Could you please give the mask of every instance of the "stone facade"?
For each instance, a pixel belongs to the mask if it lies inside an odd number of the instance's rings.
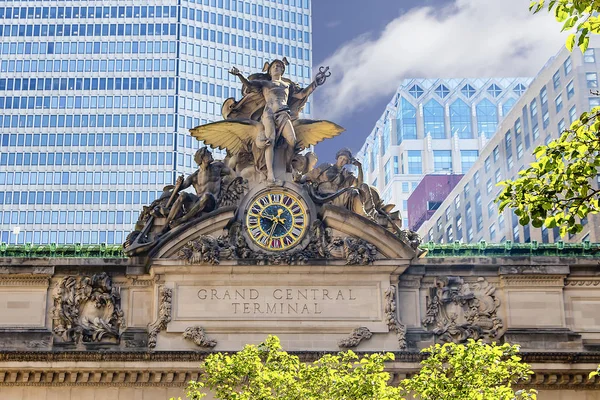
[[[597,246],[556,249],[552,255],[546,248],[530,249],[529,255],[515,248],[494,255],[495,249],[437,247],[418,259],[408,245],[393,247],[374,224],[337,224],[333,221],[352,217],[332,208],[326,218],[340,235],[349,236],[360,230],[364,239],[379,250],[376,259],[366,264],[348,264],[344,258],[280,264],[221,259],[219,264],[190,262],[177,257],[181,248],[204,232],[186,233],[159,250],[155,258],[124,258],[118,253],[87,249],[87,257],[68,257],[49,253],[27,258],[18,247],[5,248],[0,261],[0,301],[3,311],[0,321],[0,397],[8,399],[119,399],[123,398],[160,399],[181,395],[185,382],[198,377],[198,363],[211,351],[238,351],[244,344],[261,342],[269,334],[278,334],[285,349],[299,354],[306,360],[317,358],[324,351],[334,352],[349,348],[360,352],[395,351],[397,360],[388,366],[397,380],[418,370],[419,349],[436,342],[461,342],[470,337],[521,344],[525,359],[537,371],[530,384],[541,391],[540,399],[600,399],[600,380],[586,377],[600,362],[600,319],[596,311],[600,303]],[[209,230],[219,223],[215,221],[199,224]]]

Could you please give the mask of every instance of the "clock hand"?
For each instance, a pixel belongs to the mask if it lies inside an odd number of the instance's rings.
[[[271,239],[276,227],[277,227],[279,221],[275,220],[270,231],[267,242],[267,245],[270,244]]]

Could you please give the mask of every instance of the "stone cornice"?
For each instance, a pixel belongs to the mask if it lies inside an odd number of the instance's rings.
[[[599,287],[600,285],[600,278],[567,278],[565,285],[569,287]]]
[[[501,277],[501,286],[505,287],[564,287],[565,276],[560,275],[507,275]]]
[[[536,242],[528,243],[513,243],[508,241],[504,243],[488,243],[484,242],[467,244],[463,243],[441,244],[431,242],[427,243],[423,243],[420,247],[427,251],[424,258],[451,257],[537,257],[541,256],[562,257],[577,257],[600,258],[600,243],[565,243],[561,242],[553,243],[540,243]]]
[[[48,287],[49,283],[49,277],[39,276],[13,276],[15,275],[4,276],[0,275],[0,286],[5,286],[28,287],[35,286]]]
[[[0,371],[3,367],[3,363],[25,362],[29,363],[35,362],[137,362],[169,363],[174,362],[201,362],[214,351],[167,351],[145,352],[87,352],[83,351],[57,352],[32,351],[28,352],[18,351],[5,351],[0,354]],[[520,355],[526,363],[564,363],[568,364],[583,363],[600,364],[600,352],[521,352]],[[395,351],[395,362],[419,362],[425,358],[426,354],[416,351]],[[331,352],[309,351],[291,351],[288,353],[296,355],[303,361],[308,362],[313,361]],[[357,351],[358,356],[374,353],[372,352],[363,352]]]

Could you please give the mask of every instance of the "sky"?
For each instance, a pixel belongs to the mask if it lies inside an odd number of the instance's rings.
[[[561,26],[549,13],[529,14],[527,0],[312,0],[313,46],[313,65],[315,73],[320,65],[329,66],[332,76],[313,95],[313,118],[328,119],[346,128],[346,132],[333,139],[326,140],[315,147],[320,162],[333,161],[336,151],[346,146],[355,153],[359,150],[403,79],[416,78],[534,77],[549,58],[558,52],[564,44],[566,34],[560,32]]]

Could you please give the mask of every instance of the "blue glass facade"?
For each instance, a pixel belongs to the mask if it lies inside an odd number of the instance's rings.
[[[143,205],[149,204],[178,174],[190,174],[194,169],[193,154],[201,144],[187,135],[187,130],[199,124],[221,119],[220,106],[227,97],[240,97],[240,83],[227,72],[234,65],[247,74],[260,70],[264,62],[285,56],[290,62],[286,75],[303,86],[311,80],[311,0],[260,0],[132,1],[125,5],[119,1],[0,1],[0,243],[121,243],[132,228]],[[310,115],[310,102],[304,110],[305,116]]]

